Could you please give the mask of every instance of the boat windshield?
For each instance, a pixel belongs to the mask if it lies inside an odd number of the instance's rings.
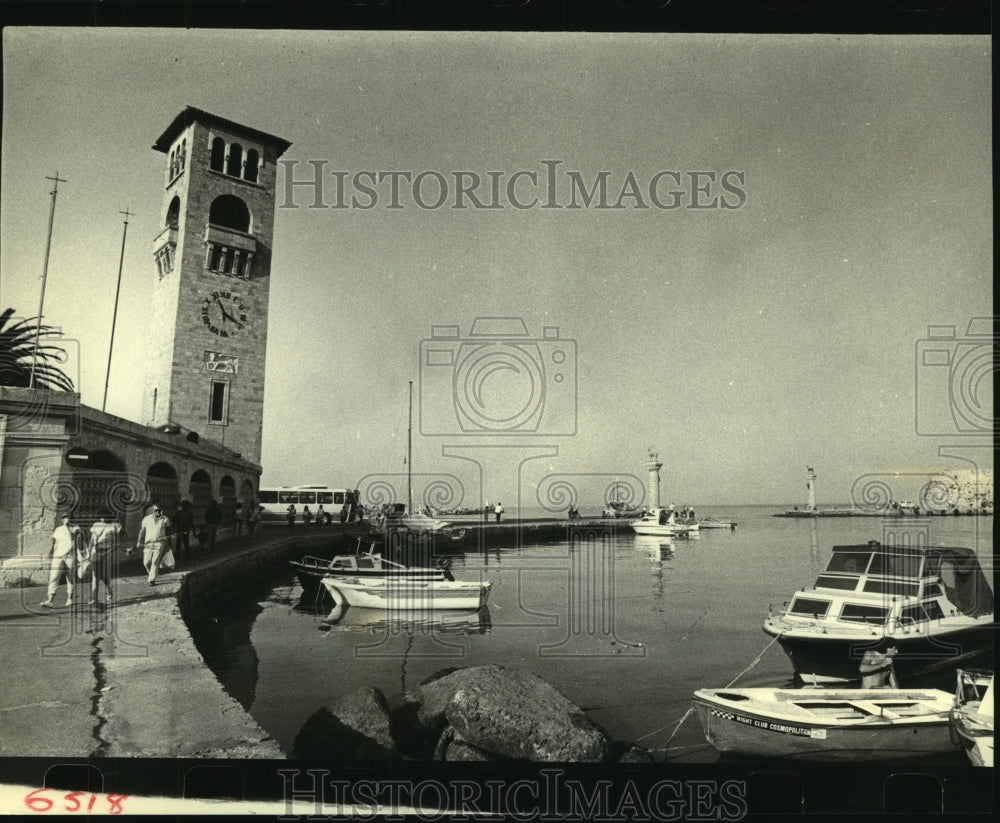
[[[881,553],[874,554],[872,562],[869,568],[869,574],[902,578],[919,579],[923,560],[922,556],[914,554]]]
[[[833,547],[833,553],[826,568],[827,572],[863,574],[868,568],[872,555],[871,549],[867,547]]]

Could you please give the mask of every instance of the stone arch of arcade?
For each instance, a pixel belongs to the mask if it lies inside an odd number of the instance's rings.
[[[233,527],[235,524],[235,508],[237,497],[235,480],[228,474],[223,476],[220,482],[220,499],[219,501],[222,514],[221,528]]]
[[[78,447],[66,451],[65,458],[68,472],[52,478],[56,486],[47,497],[54,505],[58,514],[69,513],[74,522],[86,526],[92,524],[101,513],[109,514],[124,523],[134,511],[140,511],[147,496],[143,478],[128,468],[125,458],[110,448],[98,448],[91,451]]]
[[[146,485],[148,492],[148,502],[157,501],[161,504],[164,512],[172,519],[175,511],[179,508],[181,497],[177,472],[173,465],[165,461],[158,461],[150,466],[146,472]]]
[[[256,498],[261,468],[232,451],[175,426],[158,428],[145,426],[81,405],[77,394],[59,394],[55,401],[47,392],[41,402],[38,390],[0,387],[0,422],[7,421],[5,436],[0,436],[0,577],[6,574],[11,560],[25,560],[14,564],[18,574],[37,565],[44,578],[52,533],[62,512],[69,512],[76,523],[88,528],[105,509],[125,526],[125,541],[135,541],[148,503],[158,498],[171,520],[181,500],[191,500],[197,525],[203,523],[204,511],[214,497],[229,513],[219,530],[222,541],[235,533],[234,513],[237,498],[245,507]]]

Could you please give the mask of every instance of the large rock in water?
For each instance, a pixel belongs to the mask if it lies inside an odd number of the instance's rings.
[[[446,672],[421,684],[419,720],[426,726],[439,729],[449,726],[461,741],[477,750],[505,758],[545,762],[600,762],[608,759],[612,745],[610,737],[574,704],[552,686],[537,676],[493,664]]]
[[[342,697],[329,707],[318,710],[302,727],[296,737],[293,754],[296,758],[339,761],[380,760],[398,757],[398,752],[390,730],[390,717],[386,698],[377,688],[363,687]]]

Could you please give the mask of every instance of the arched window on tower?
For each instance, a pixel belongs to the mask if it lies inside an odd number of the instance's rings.
[[[216,137],[212,142],[210,168],[215,171],[224,172],[225,152],[225,141],[220,137]]]
[[[177,229],[179,225],[179,221],[180,201],[178,196],[175,196],[171,201],[168,207],[166,218],[166,227],[173,229]]]
[[[185,168],[186,152],[186,138],[182,138],[180,150],[178,157],[178,166],[177,170],[178,174],[183,172]]]
[[[168,176],[168,181],[172,181],[176,174],[176,150],[171,150],[169,157]]]
[[[211,204],[209,216],[209,222],[218,226],[246,233],[250,233],[250,212],[244,201],[233,195],[226,195],[218,196]]]
[[[256,241],[251,235],[251,214],[245,202],[234,195],[225,194],[218,197],[212,202],[209,212],[209,224],[206,235],[206,268],[212,271],[236,276],[246,279],[251,278],[253,257],[256,251]]]
[[[243,154],[241,145],[234,143],[229,148],[229,153],[228,164],[226,170],[227,174],[237,177],[241,177]]]
[[[259,156],[256,149],[251,149],[247,151],[245,167],[245,180],[256,183],[258,179]]]

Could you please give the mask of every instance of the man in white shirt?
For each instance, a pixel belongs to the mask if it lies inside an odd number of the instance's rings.
[[[169,519],[163,515],[161,505],[157,503],[153,506],[153,511],[142,520],[140,531],[137,540],[136,549],[143,549],[143,562],[147,572],[147,578],[149,586],[155,586],[158,568],[164,553],[169,546],[168,530],[170,523]]]
[[[51,563],[47,597],[40,605],[46,608],[54,608],[54,600],[61,578],[65,573],[67,595],[66,606],[72,606],[73,598],[75,567],[75,558],[74,545],[76,536],[79,532],[79,527],[69,525],[69,514],[62,514],[60,520],[60,525],[56,527],[52,535]]]

